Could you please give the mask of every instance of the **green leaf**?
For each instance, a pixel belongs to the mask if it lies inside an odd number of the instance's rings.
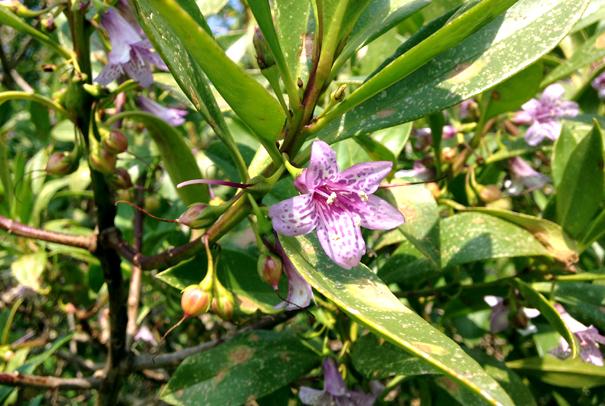
[[[508,221],[522,227],[531,233],[539,241],[540,241],[553,257],[566,264],[572,264],[578,261],[578,249],[576,243],[569,237],[565,233],[559,225],[547,220],[521,213],[518,213],[506,210],[493,208],[478,208],[470,208],[469,210],[488,214]]]
[[[151,114],[139,111],[129,111],[113,116],[108,122],[108,124],[119,119],[133,119],[144,124],[148,130],[151,137],[156,144],[160,153],[164,167],[168,173],[172,182],[175,186],[183,181],[202,178],[202,174],[192,153],[190,148],[186,143],[182,135],[163,120]],[[207,202],[209,198],[208,187],[205,185],[195,185],[176,189],[178,195],[183,202],[188,205],[198,202]]]
[[[228,0],[195,0],[199,8],[200,8],[200,12],[205,16],[213,15],[216,14],[224,8],[228,2]]]
[[[572,152],[565,167],[556,195],[556,211],[558,221],[566,232],[576,238],[581,237],[603,201],[604,187],[603,137],[596,121],[592,132],[583,139]]]
[[[300,77],[304,80],[306,75],[303,71],[306,67],[300,63],[300,57],[303,49],[305,36],[310,12],[310,5],[308,1],[292,0],[274,0],[275,27],[287,65],[290,70],[290,76],[295,80]]]
[[[498,361],[482,352],[475,350],[470,350],[470,355],[481,364],[488,374],[494,378],[506,391],[509,394],[515,405],[531,406],[535,406],[536,402],[533,397],[526,383],[514,372],[503,363]],[[435,379],[437,384],[445,390],[452,396],[462,405],[468,406],[473,405],[483,405],[484,401],[475,394],[462,387],[457,383],[446,377],[439,377]]]
[[[256,258],[236,250],[223,249],[220,256],[218,273],[221,281],[228,289],[232,291],[238,300],[239,309],[246,314],[252,314],[259,310],[265,313],[276,313],[274,306],[281,302],[279,296],[265,283],[258,277],[256,270]],[[206,273],[207,260],[205,254],[201,253],[194,257],[164,271],[155,276],[169,285],[182,290],[189,285],[199,283]]]
[[[504,14],[486,25],[451,49],[444,52],[402,80],[356,107],[345,115],[332,122],[314,134],[328,141],[363,134],[409,121],[456,104],[494,86],[526,68],[557,45],[581,15],[589,0],[570,1],[558,0],[546,3],[540,0],[520,0]]]
[[[11,272],[20,285],[26,286],[39,293],[44,293],[45,291],[41,286],[41,279],[47,263],[47,257],[45,252],[41,250],[35,253],[23,255],[16,260],[11,265]]]
[[[562,127],[561,133],[555,142],[553,151],[552,162],[552,176],[555,189],[559,186],[567,163],[572,152],[579,142],[576,132],[566,122]]]
[[[320,358],[305,346],[298,338],[287,332],[255,331],[238,337],[226,343],[204,352],[188,357],[178,368],[160,394],[162,400],[174,405],[233,405],[242,404],[270,393],[288,384],[319,364]]]
[[[154,47],[168,66],[178,85],[193,105],[203,116],[205,120],[213,126],[226,127],[221,111],[213,95],[207,79],[201,67],[193,57],[185,44],[173,33],[168,22],[162,14],[157,14],[148,0],[139,0],[135,2],[141,25]],[[180,4],[202,27],[205,22],[193,0],[180,0]]]
[[[605,57],[605,32],[599,32],[584,42],[581,47],[576,50],[570,58],[566,60],[550,72],[544,79],[541,86],[546,86],[564,78],[575,72],[579,69],[589,65],[593,62]]]
[[[400,22],[415,12],[430,4],[430,0],[396,0],[392,1],[376,0],[370,3],[359,18],[352,31],[346,44],[334,64],[336,70],[343,64],[359,49],[364,45],[379,37],[395,26]]]
[[[543,75],[543,66],[541,62],[537,62],[503,82],[487,92],[482,97],[482,104],[487,99],[487,106],[485,107],[482,119],[486,120],[499,114],[516,110],[525,102],[533,97],[539,89],[541,80]]]
[[[0,5],[0,22],[1,24],[10,26],[19,31],[29,35],[43,44],[48,46],[53,49],[65,58],[70,60],[73,54],[44,33],[34,28],[12,12],[5,6]]]
[[[411,354],[421,358],[429,364],[477,393],[492,404],[512,405],[512,401],[493,379],[486,374],[475,361],[466,354],[458,345],[400,302],[380,279],[363,264],[349,270],[344,270],[333,263],[324,253],[315,237],[310,235],[298,238],[279,236],[287,255],[304,279],[353,318],[373,331]]]
[[[398,347],[387,341],[381,340],[372,334],[366,334],[358,339],[351,348],[351,359],[356,370],[357,370],[369,379],[383,379],[394,375],[407,376],[430,374],[437,374],[440,372],[421,359],[403,351]]]
[[[415,71],[442,52],[452,47],[471,34],[480,27],[513,5],[518,0],[484,0],[459,15],[454,17],[443,27],[425,40],[394,60],[374,75],[347,97],[332,110],[326,113],[326,120],[339,116],[391,86]]]
[[[538,309],[541,315],[545,317],[551,326],[556,329],[559,334],[567,341],[571,350],[571,357],[574,358],[579,354],[579,348],[573,334],[562,319],[560,315],[551,303],[541,294],[532,288],[531,286],[516,278],[514,280],[517,287],[530,306]]]
[[[285,115],[277,100],[270,95],[264,88],[229,58],[211,36],[180,6],[176,0],[145,0],[154,10],[150,15],[157,13],[165,19],[167,25],[181,42],[184,47],[203,70],[219,92],[231,107],[257,136],[272,142],[276,140],[285,120]]]
[[[522,371],[528,374],[536,376],[543,381],[552,385],[563,387],[580,389],[601,386],[605,384],[605,368],[597,366],[584,362],[580,358],[563,360],[548,355],[543,358],[529,358],[507,362],[506,366],[512,369]]]
[[[527,231],[507,221],[482,213],[460,213],[440,221],[441,251],[441,267],[445,268],[472,262],[495,258],[510,257],[549,255],[548,251]]]

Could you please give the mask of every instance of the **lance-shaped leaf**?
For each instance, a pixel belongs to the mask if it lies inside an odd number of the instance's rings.
[[[421,358],[436,369],[452,378],[479,395],[490,404],[513,405],[512,401],[495,380],[485,373],[485,371],[454,342],[403,304],[376,275],[362,264],[347,271],[334,264],[324,253],[315,237],[311,235],[302,237],[279,237],[289,258],[306,281],[355,319],[392,343],[412,354]]]
[[[457,44],[480,27],[513,5],[518,0],[484,0],[459,15],[454,17],[439,30],[434,33],[425,40],[394,60],[374,75],[347,97],[332,110],[327,112],[324,121],[337,117],[406,77],[444,51]]]
[[[181,134],[163,120],[151,114],[137,111],[129,111],[113,116],[108,123],[121,119],[132,119],[141,122],[148,130],[150,135],[156,144],[160,153],[163,164],[173,184],[176,185],[187,180],[202,178],[202,174],[189,146],[185,142]],[[187,187],[176,189],[181,200],[187,205],[195,203],[208,201],[209,194],[207,185],[195,185]]]
[[[228,57],[216,41],[180,6],[176,0],[147,0],[148,4],[163,18],[167,25],[181,42],[230,106],[251,129],[256,135],[272,142],[276,140],[285,120],[285,114],[276,99],[272,96],[258,83]],[[152,11],[150,19],[154,15]]]
[[[547,86],[547,85],[562,79],[577,71],[577,70],[605,57],[605,32],[600,32],[587,40],[576,50],[572,56],[550,72],[540,86]]]
[[[207,351],[188,357],[178,368],[162,391],[161,399],[173,405],[240,405],[268,394],[291,382],[304,374],[319,363],[319,357],[302,343],[296,336],[287,332],[253,331]]]
[[[561,360],[549,355],[543,358],[531,358],[512,361],[506,363],[506,366],[514,370],[522,371],[528,374],[536,376],[543,381],[552,385],[570,388],[582,389],[605,385],[605,368],[597,366],[584,362],[580,358],[573,359]]]
[[[455,47],[444,52],[416,71],[394,85],[356,107],[344,116],[335,119],[315,134],[328,141],[371,132],[415,119],[458,103],[492,87],[527,67],[558,44],[581,15],[589,0],[570,1],[566,0],[556,0],[545,2],[541,0],[520,0],[501,17],[495,19],[461,42]]]
[[[301,72],[306,67],[300,61],[300,57],[303,49],[304,39],[306,33],[308,20],[310,12],[310,2],[297,0],[274,0],[274,7],[276,30],[287,65],[290,70],[290,74],[293,79],[300,77],[305,80],[306,73]]]
[[[575,241],[568,237],[559,225],[550,221],[529,215],[496,208],[484,208],[478,207],[469,210],[485,213],[509,221],[522,227],[532,233],[535,238],[542,243],[552,256],[564,263],[572,264],[578,261],[578,249]]]
[[[595,120],[593,131],[582,139],[570,155],[564,170],[560,183],[557,188],[556,205],[557,219],[564,229],[573,237],[577,238],[587,231],[587,227],[602,203],[604,193],[603,148],[603,137],[598,124]]]
[[[516,278],[514,280],[515,284],[530,306],[537,308],[540,312],[548,321],[551,326],[555,328],[560,335],[567,341],[571,350],[571,357],[574,358],[579,354],[579,348],[573,334],[563,320],[560,315],[551,303],[540,293],[535,290],[531,286]]]

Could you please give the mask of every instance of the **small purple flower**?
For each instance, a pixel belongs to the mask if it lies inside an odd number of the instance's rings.
[[[276,309],[289,311],[296,310],[308,307],[314,299],[311,286],[302,278],[284,251],[277,237],[275,247],[283,262],[283,268],[288,280],[288,292],[286,300],[283,301],[274,307]]]
[[[477,104],[474,99],[468,99],[463,101],[462,101],[459,106],[459,113],[460,119],[465,119],[470,117],[473,112],[477,107]]]
[[[605,101],[605,72],[603,72],[597,77],[592,81],[592,86],[598,93],[600,99],[604,99]]]
[[[494,334],[504,331],[509,328],[509,307],[505,302],[504,298],[496,296],[488,295],[482,299],[491,307],[492,312],[490,318],[490,332]],[[540,315],[540,312],[536,309],[523,307],[521,310],[526,319],[531,319]],[[523,329],[517,330],[523,335],[527,335],[537,331],[536,327],[532,324],[528,322],[527,326]]]
[[[597,329],[593,326],[586,326],[575,319],[559,304],[555,304],[555,308],[560,314],[563,321],[569,329],[578,339],[580,346],[580,357],[586,362],[598,366],[604,366],[603,355],[598,344],[605,345],[605,336],[601,335]],[[561,338],[559,346],[550,353],[560,358],[566,358],[571,354],[571,350],[567,341]]]
[[[576,102],[563,100],[564,92],[564,88],[559,84],[552,84],[546,88],[539,99],[532,99],[524,104],[521,111],[517,112],[513,120],[517,124],[530,125],[525,135],[526,142],[531,146],[535,146],[542,142],[545,137],[552,140],[558,139],[561,129],[560,118],[568,116],[576,116],[579,112],[579,108]]]
[[[433,170],[428,168],[424,165],[422,161],[418,160],[413,162],[413,168],[408,170],[399,170],[393,175],[397,178],[414,178],[419,180],[426,181],[433,179],[435,175]]]
[[[165,121],[172,126],[176,127],[186,122],[184,117],[188,114],[187,110],[178,108],[171,108],[165,107],[159,104],[152,100],[142,96],[138,96],[137,99],[137,103],[141,109],[150,113]]]
[[[132,25],[118,12],[114,9],[109,9],[101,18],[101,25],[107,30],[112,48],[108,57],[109,61],[94,81],[105,86],[125,73],[142,86],[147,87],[153,83],[151,64],[155,65],[162,70],[168,69],[158,54],[154,52],[151,44],[139,28]]]
[[[512,180],[507,187],[508,191],[511,195],[520,195],[524,190],[531,191],[543,188],[550,180],[549,177],[546,176],[533,169],[526,161],[519,157],[514,157],[509,160],[510,172]]]
[[[358,164],[342,172],[338,169],[335,151],[323,141],[314,141],[312,147],[310,164],[295,181],[295,186],[303,194],[283,201],[270,207],[269,214],[273,221],[273,227],[278,233],[289,236],[304,235],[316,230],[320,242],[327,255],[337,264],[346,269],[350,269],[359,264],[361,258],[365,252],[365,243],[361,234],[360,226],[374,230],[386,230],[398,227],[405,221],[403,215],[386,201],[373,195],[378,188],[381,181],[391,171],[392,163],[388,161],[370,162]]]
[[[321,406],[369,406],[373,405],[383,388],[382,386],[375,385],[370,395],[360,391],[349,390],[346,386],[337,368],[335,361],[330,358],[326,358],[323,363],[324,381],[324,390],[319,390],[304,386],[300,388],[299,397],[302,403],[306,405]]]
[[[432,130],[428,127],[423,127],[421,128],[417,128],[413,130],[413,134],[417,140],[416,149],[421,150],[432,144]],[[443,127],[442,132],[442,138],[446,140],[454,137],[458,133],[455,127],[449,124]]]

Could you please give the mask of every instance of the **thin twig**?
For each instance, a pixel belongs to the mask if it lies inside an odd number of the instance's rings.
[[[0,373],[0,383],[13,386],[28,387],[33,387],[51,389],[95,389],[100,387],[101,379],[95,377],[81,378],[61,378],[48,376],[28,375],[24,375],[17,372],[11,373]]]
[[[82,236],[50,231],[37,228],[26,225],[3,216],[0,216],[0,228],[18,236],[40,240],[74,247],[83,248],[93,253],[96,249],[96,235]]]
[[[140,266],[134,264],[132,272],[129,289],[128,300],[127,304],[128,308],[128,321],[126,334],[127,346],[130,346],[138,329],[137,322],[140,299],[142,276],[142,270]],[[135,210],[133,223],[134,235],[134,249],[137,254],[141,254],[143,245],[144,221],[143,215],[140,211]],[[137,180],[135,187],[135,204],[141,207],[144,203],[145,193],[146,173],[144,170]]]
[[[210,349],[222,343],[230,340],[242,334],[253,330],[264,329],[270,329],[288,320],[296,315],[300,310],[282,313],[272,316],[266,316],[239,329],[230,337],[213,340],[175,352],[155,355],[149,354],[137,356],[132,360],[131,369],[137,371],[147,369],[155,369],[178,366],[184,359],[190,356]]]

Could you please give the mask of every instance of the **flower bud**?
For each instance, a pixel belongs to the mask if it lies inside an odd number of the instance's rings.
[[[116,130],[112,130],[103,140],[103,144],[111,153],[118,154],[126,151],[128,147],[128,140],[126,136],[121,132]]]
[[[63,152],[55,152],[50,156],[46,166],[46,173],[53,175],[65,175],[74,172],[77,168],[77,160],[72,157],[69,153]]]
[[[97,171],[107,175],[111,174],[115,168],[117,159],[115,154],[111,152],[107,149],[103,147],[99,147],[94,149],[90,154],[89,158],[91,166]]]
[[[263,281],[272,286],[275,291],[278,287],[279,281],[281,277],[282,273],[282,262],[280,258],[274,255],[270,254],[262,254],[259,258],[257,264],[257,270],[260,277]]]
[[[131,178],[127,170],[123,168],[117,168],[113,175],[112,174],[111,181],[113,185],[114,185],[116,189],[130,189],[133,185]]]
[[[233,316],[234,308],[233,296],[227,296],[221,295],[223,296],[213,298],[212,303],[212,311],[222,319],[225,320],[231,320]]]
[[[502,196],[500,189],[497,185],[487,185],[479,189],[479,196],[482,201],[486,203],[490,203],[500,199]]]
[[[181,307],[185,316],[188,317],[195,317],[208,311],[210,304],[210,300],[211,298],[210,293],[202,289],[197,285],[190,285],[184,289],[181,298]]]
[[[256,58],[259,68],[262,70],[269,68],[275,64],[274,58],[266,40],[262,32],[259,28],[256,28],[254,34],[253,39],[253,43],[256,53]]]
[[[176,220],[181,224],[194,229],[206,227],[214,223],[217,218],[224,212],[229,205],[225,204],[218,206],[207,205],[203,203],[196,203],[188,207],[188,209]]]
[[[43,28],[46,32],[52,32],[56,30],[56,25],[53,17],[51,15],[50,17],[46,17],[41,19],[40,23]]]

